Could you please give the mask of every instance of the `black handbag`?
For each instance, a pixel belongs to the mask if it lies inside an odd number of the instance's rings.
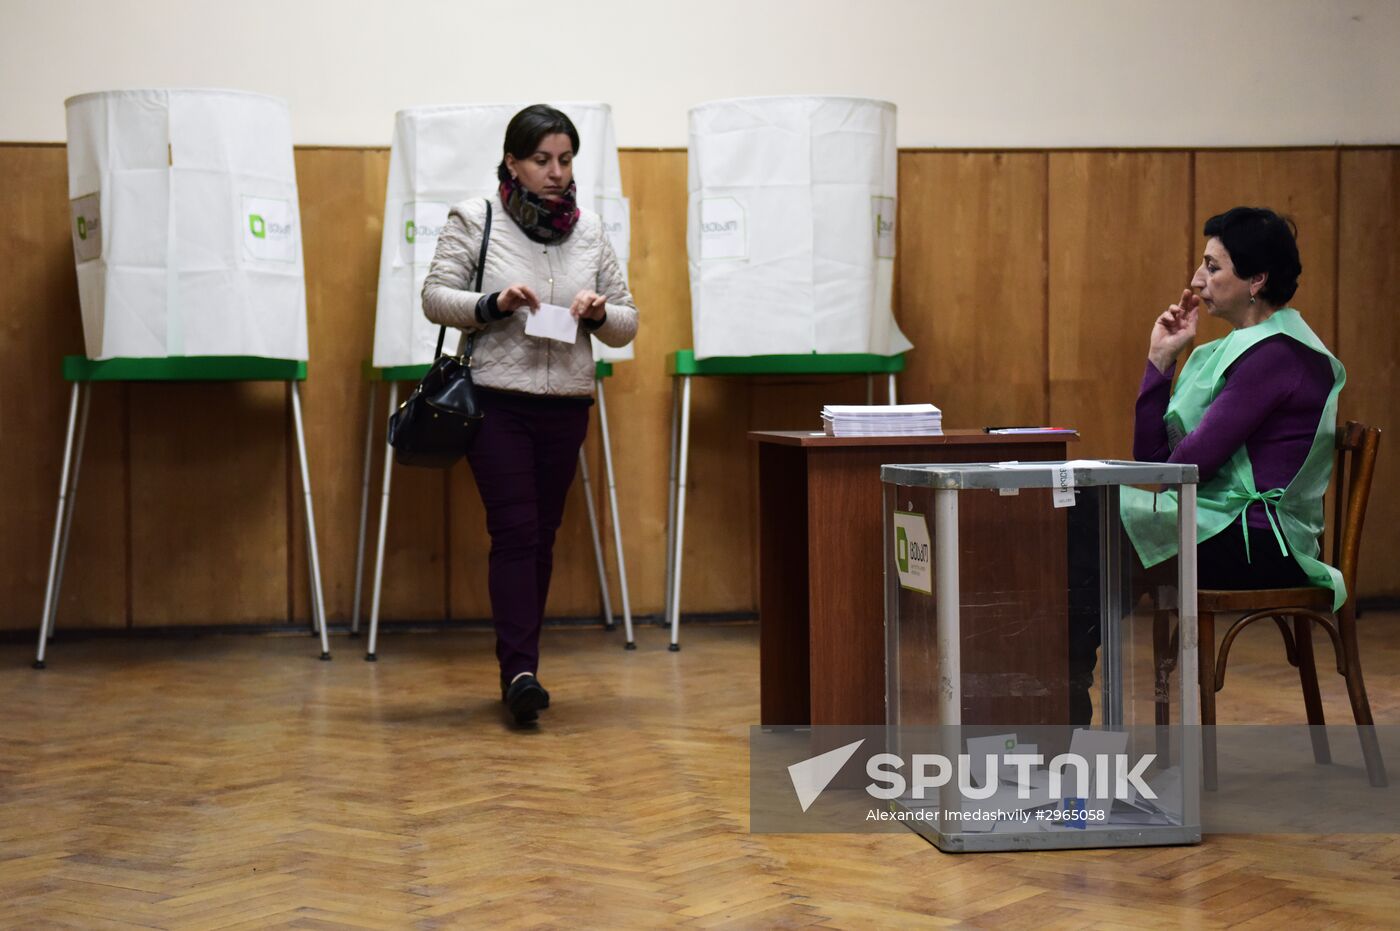
[[[459,357],[442,355],[442,350],[447,328],[444,324],[440,330],[431,368],[408,398],[390,418],[388,428],[388,442],[395,451],[395,461],[403,465],[433,468],[448,468],[465,455],[480,429],[484,416],[475,393],[471,375],[471,360],[476,334],[469,335],[465,352]],[[492,220],[492,205],[488,199],[475,280],[475,290],[480,292]]]

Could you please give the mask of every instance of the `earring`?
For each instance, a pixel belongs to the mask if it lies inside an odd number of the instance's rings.
[[[1251,295],[1249,302],[1252,306],[1256,303],[1256,299],[1254,295]]]

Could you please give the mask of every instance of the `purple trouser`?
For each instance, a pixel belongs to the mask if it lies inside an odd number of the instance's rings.
[[[588,425],[590,399],[506,394],[479,388],[477,392],[486,417],[467,457],[486,511],[487,527],[491,539],[488,585],[497,640],[496,652],[504,682],[523,672],[538,672],[540,633],[552,570],[552,548]]]

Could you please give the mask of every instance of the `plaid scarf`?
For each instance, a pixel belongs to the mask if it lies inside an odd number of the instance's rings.
[[[552,244],[560,242],[568,237],[580,216],[576,201],[576,185],[572,181],[558,200],[548,201],[530,192],[517,180],[508,177],[501,182],[498,193],[505,210],[531,240],[545,244]]]

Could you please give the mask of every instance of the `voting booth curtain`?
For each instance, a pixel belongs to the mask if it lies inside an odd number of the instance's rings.
[[[289,111],[284,100],[252,93],[203,90],[132,90],[84,94],[65,101],[71,226],[87,357],[98,360],[116,357],[249,356],[307,360],[307,324],[300,223]]]
[[[420,293],[450,206],[468,198],[495,197],[498,185],[496,169],[503,156],[502,145],[509,119],[529,104],[506,103],[423,107],[401,110],[396,116],[386,194],[372,364],[377,367],[429,364],[439,329],[422,314]],[[625,269],[629,256],[630,228],[627,202],[624,197],[611,110],[606,103],[566,102],[551,104],[568,115],[579,132],[581,147],[573,163],[578,205],[601,215],[611,242]],[[632,359],[632,346],[615,349],[593,340],[595,358],[608,361]]]
[[[896,214],[896,110],[892,103],[848,97],[771,97],[714,101],[690,110],[688,238],[695,357],[823,353],[898,354],[912,347],[894,322],[891,306]]]

